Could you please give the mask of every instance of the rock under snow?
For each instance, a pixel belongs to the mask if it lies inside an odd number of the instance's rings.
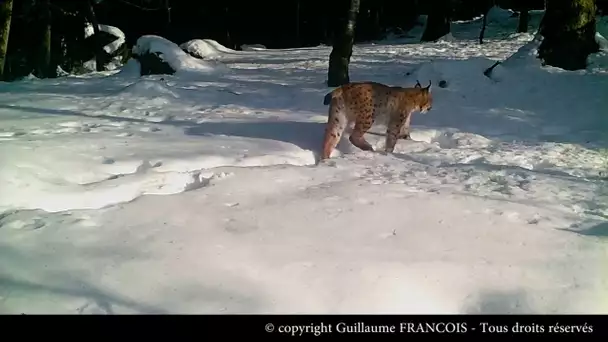
[[[221,56],[226,53],[233,53],[236,51],[226,47],[222,45],[216,41],[211,39],[193,39],[181,44],[179,47],[185,52],[194,57],[200,59],[207,59],[205,60],[215,59]]]
[[[209,62],[198,59],[191,56],[185,52],[176,44],[162,37],[154,35],[144,35],[138,39],[132,50],[133,58],[137,59],[141,65],[141,75],[156,74],[195,73],[210,74],[220,72],[224,72],[229,69],[222,64]]]
[[[266,46],[265,46],[261,44],[243,44],[240,46],[242,51],[254,51],[265,50],[267,49]]]

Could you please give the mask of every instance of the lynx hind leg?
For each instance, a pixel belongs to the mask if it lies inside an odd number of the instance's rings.
[[[350,135],[349,139],[352,144],[358,148],[364,151],[373,151],[373,147],[365,140],[364,136],[374,123],[373,114],[371,111],[367,111],[358,115],[353,130]]]
[[[321,159],[322,160],[330,158],[331,154],[338,144],[348,124],[348,119],[345,112],[344,106],[340,105],[337,100],[333,100],[330,106],[328,120],[325,131],[324,141],[322,150]]]

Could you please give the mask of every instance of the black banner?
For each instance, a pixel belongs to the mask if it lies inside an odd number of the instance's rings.
[[[103,335],[116,338],[197,338],[228,337],[268,338],[279,337],[284,338],[338,336],[351,336],[362,335],[376,339],[436,335],[460,336],[513,337],[524,335],[561,335],[582,338],[608,337],[608,316],[598,315],[166,315],[64,316],[51,316],[20,315],[0,317],[5,335],[14,329],[22,339],[29,335],[43,337],[47,339],[54,335],[65,337],[71,334],[77,336],[82,332],[91,337]]]

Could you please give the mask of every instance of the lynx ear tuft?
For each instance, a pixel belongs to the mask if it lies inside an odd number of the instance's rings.
[[[432,91],[431,90],[431,87],[432,83],[430,79],[429,82],[428,86],[427,86],[423,89],[428,92]]]

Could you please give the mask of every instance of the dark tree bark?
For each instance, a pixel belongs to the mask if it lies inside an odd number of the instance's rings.
[[[596,29],[595,0],[547,0],[547,7],[540,30],[543,40],[539,48],[539,57],[545,64],[567,70],[577,70],[586,68],[587,64],[586,60],[589,55],[598,51],[599,47],[595,39]]]
[[[234,42],[230,32],[231,14],[228,4],[226,4],[224,9],[225,23],[225,38],[227,43],[226,45],[227,47],[236,49],[237,48],[235,43]]]
[[[360,0],[350,0],[350,4],[347,16],[342,29],[338,31],[335,37],[329,60],[328,81],[328,86],[332,87],[336,87],[350,82],[349,73],[349,66],[354,40],[357,16],[360,8]]]
[[[40,41],[37,66],[36,69],[37,77],[48,78],[56,77],[56,70],[53,70],[51,62],[51,32],[52,28],[51,21],[51,13],[50,0],[42,0],[38,5],[39,20],[40,26]]]
[[[4,74],[4,69],[6,61],[7,51],[11,24],[13,5],[13,0],[3,0],[0,4],[0,81],[5,79]]]
[[[482,21],[482,26],[480,32],[479,40],[479,44],[483,44],[483,40],[484,38],[487,25],[487,18],[488,14],[491,9],[495,4],[494,1],[488,0],[486,0],[484,5],[486,6],[483,13],[484,13]]]
[[[168,28],[170,26],[172,21],[171,16],[171,9],[170,2],[169,0],[165,0],[164,5],[166,13],[166,24]]]
[[[104,59],[104,53],[100,33],[99,27],[99,23],[95,14],[93,0],[88,0],[86,4],[86,8],[87,18],[93,27],[94,34],[93,38],[94,44],[94,49],[96,64],[96,71],[103,71],[105,66]]]
[[[383,3],[376,1],[370,4],[369,13],[369,37],[372,39],[380,39],[381,37],[382,29],[380,23],[380,19],[382,8]]]
[[[432,0],[431,7],[426,26],[421,38],[423,42],[435,41],[451,32],[450,23],[451,25],[451,5],[450,0]]]
[[[484,14],[483,16],[482,25],[480,32],[479,39],[479,44],[483,44],[483,40],[484,38],[485,32],[487,25],[487,17],[489,10],[487,10]]]
[[[296,0],[296,8],[295,27],[295,38],[297,43],[299,44],[301,43],[300,34],[300,0]]]
[[[528,31],[529,15],[529,11],[528,7],[529,5],[528,0],[525,0],[521,2],[518,25],[517,33],[525,33]]]

